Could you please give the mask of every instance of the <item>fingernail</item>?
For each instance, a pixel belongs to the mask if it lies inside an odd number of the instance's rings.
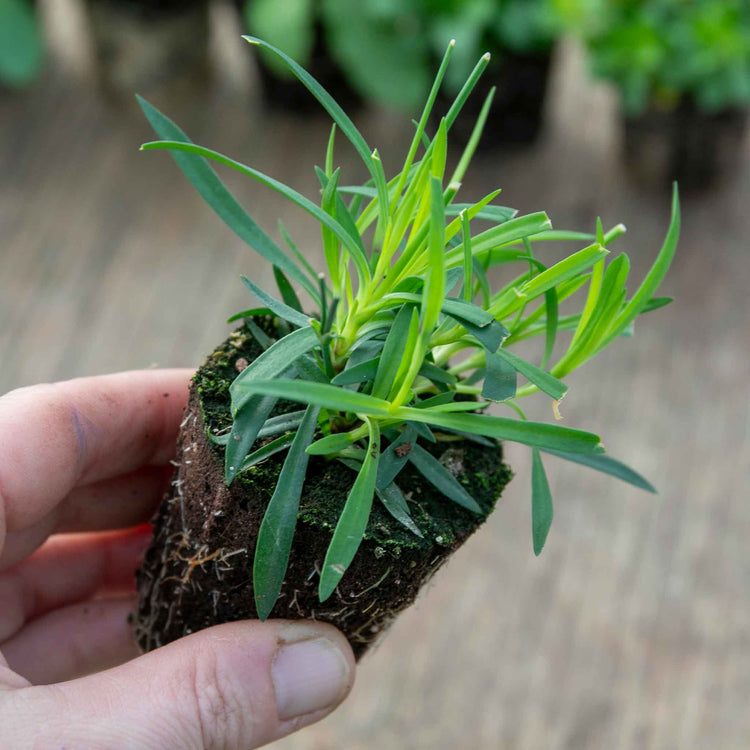
[[[320,637],[315,639],[303,640],[283,645],[278,652],[272,665],[272,677],[274,685],[279,719],[286,720],[313,712],[335,707],[343,697],[349,683],[350,675],[349,663],[339,648],[329,639]]]

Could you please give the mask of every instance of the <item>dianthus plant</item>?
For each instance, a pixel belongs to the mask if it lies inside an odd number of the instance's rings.
[[[452,175],[445,171],[449,129],[490,58],[483,56],[430,139],[425,129],[454,44],[448,46],[400,173],[387,178],[380,158],[329,94],[301,67],[276,48],[256,38],[246,40],[278,56],[328,111],[334,121],[323,168],[315,168],[321,187],[319,205],[271,177],[209,149],[194,145],[174,123],[142,100],[143,110],[162,141],[145,144],[143,149],[170,149],[183,172],[221,218],[274,267],[281,300],[244,278],[244,283],[287,331],[274,340],[254,322],[258,309],[239,314],[264,351],[231,383],[231,432],[213,439],[225,446],[225,482],[276,453],[287,452],[281,472],[261,526],[254,557],[254,586],[259,617],[267,618],[279,594],[288,562],[309,456],[339,461],[358,471],[329,544],[319,582],[320,601],[329,598],[359,548],[375,498],[406,527],[419,534],[399,485],[399,472],[408,461],[447,498],[471,512],[481,512],[477,502],[425,446],[440,440],[513,441],[530,446],[532,457],[532,531],[534,551],[540,553],[552,519],[552,503],[541,455],[547,453],[603,471],[645,489],[653,489],[640,475],[607,455],[597,435],[555,424],[527,420],[517,402],[538,390],[553,399],[554,414],[567,389],[563,378],[619,337],[631,334],[635,317],[671,301],[653,296],[672,260],[679,232],[679,209],[675,190],[671,222],[663,247],[638,290],[628,300],[625,285],[630,263],[623,253],[607,263],[608,245],[625,231],[621,224],[605,233],[599,221],[594,235],[555,231],[543,211],[523,216],[493,203],[499,190],[472,204],[454,201],[485,122],[492,94],[487,98],[473,135]],[[289,251],[282,250],[241,208],[206,160],[229,166],[282,194],[320,222],[327,274],[317,273],[281,227]],[[344,186],[334,159],[334,136],[337,128],[348,138],[371,177],[363,186]],[[578,241],[586,246],[554,265],[544,265],[539,247],[552,240]],[[538,365],[511,352],[512,344],[535,337],[543,341]],[[577,294],[580,313],[560,315],[558,304]],[[278,400],[298,402],[305,408],[279,415],[272,413]],[[491,288],[487,271],[507,268],[503,286]],[[564,354],[551,364],[559,332],[567,332]],[[485,411],[493,401],[509,408],[509,416],[492,416]],[[300,303],[294,283],[313,300],[307,308]],[[490,228],[472,230],[479,220]]]

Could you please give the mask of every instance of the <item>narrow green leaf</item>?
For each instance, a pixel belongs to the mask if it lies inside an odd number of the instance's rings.
[[[377,422],[367,420],[369,431],[369,442],[365,460],[350,492],[336,527],[325,557],[319,584],[319,599],[322,603],[330,597],[357,552],[367,526],[373,500],[380,452],[380,431]]]
[[[406,407],[401,407],[393,413],[393,417],[476,434],[486,437],[517,442],[528,445],[574,453],[602,453],[604,449],[597,435],[583,431],[551,424],[513,419],[482,414],[449,414]]]
[[[205,160],[192,154],[172,151],[172,156],[181,170],[198,192],[223,221],[243,240],[271,263],[277,266],[290,277],[302,285],[315,301],[319,302],[318,290],[315,284],[260,228],[244,210]],[[138,95],[138,101],[147,119],[158,136],[164,140],[193,145],[189,138],[177,125]]]
[[[486,352],[486,367],[482,392],[483,397],[492,401],[501,402],[515,397],[517,386],[517,371],[503,358],[492,352]]]
[[[564,281],[588,269],[601,259],[608,255],[610,252],[596,243],[570,256],[530,279],[520,290],[529,299],[533,299]]]
[[[427,480],[446,497],[463,507],[477,514],[482,514],[482,509],[450,472],[434,457],[419,445],[415,443],[408,455],[408,459]]]
[[[376,486],[375,491],[382,504],[391,515],[394,518],[418,537],[423,539],[423,534],[413,521],[409,513],[408,504],[401,491],[395,483],[392,483],[382,489]]]
[[[640,314],[642,314],[659,309],[670,304],[675,300],[671,297],[652,297],[646,304],[642,309]]]
[[[241,408],[235,412],[231,430],[226,443],[224,469],[226,486],[231,484],[239,472],[245,459],[256,440],[261,429],[268,418],[276,403],[277,399],[273,396],[268,397],[257,397],[246,400]]]
[[[185,152],[216,161],[258,181],[279,193],[314,217],[320,223],[330,228],[348,249],[362,281],[370,280],[370,272],[365,255],[362,252],[355,238],[348,233],[335,218],[328,214],[316,204],[292,188],[265,174],[213,150],[187,142],[165,140],[143,144],[140,150],[165,150]],[[318,299],[317,290],[314,299]],[[282,267],[280,262],[274,263]]]
[[[332,385],[298,380],[277,379],[275,380],[250,380],[243,384],[245,391],[251,395],[270,395],[302,403],[314,404],[330,410],[368,415],[391,416],[390,405],[387,401]]]
[[[606,454],[600,455],[588,455],[572,454],[560,451],[544,449],[546,453],[580,464],[610,475],[639,488],[656,494],[656,488],[641,475],[623,463]]]
[[[506,361],[509,365],[515,369],[541,390],[556,400],[561,399],[568,390],[568,386],[560,380],[549,373],[529,363],[506,349],[501,348],[497,350],[496,355]]]
[[[509,330],[498,321],[493,319],[492,324],[481,327],[477,326],[465,319],[452,315],[455,320],[466,329],[468,333],[475,337],[479,342],[488,352],[492,353],[498,350],[505,338],[509,335]]]
[[[308,446],[307,453],[311,455],[328,455],[338,453],[351,446],[355,438],[350,431],[341,433],[335,433],[319,439]]]
[[[385,341],[372,389],[372,396],[379,398],[386,398],[390,392],[394,382],[404,355],[403,347],[406,340],[414,313],[414,307],[405,304],[398,313],[392,327],[388,333]]]
[[[375,357],[346,368],[331,380],[332,385],[340,386],[358,384],[370,381],[375,379],[381,359],[380,357]]]
[[[551,495],[548,482],[538,448],[532,448],[532,530],[534,554],[538,556],[544,547],[553,518],[553,508]]]
[[[285,274],[277,266],[273,266],[273,273],[283,301],[287,306],[301,313],[303,312],[301,303],[294,289]]]
[[[258,438],[268,437],[274,435],[290,430],[297,430],[306,410],[298,410],[275,416],[266,420],[258,433]]]
[[[517,209],[501,206],[486,206],[474,215],[474,218],[490,221],[499,224],[503,223],[515,217],[517,213]],[[445,211],[446,217],[460,216],[461,212],[468,211],[473,208],[473,204],[465,203],[452,203],[446,207]]]
[[[417,433],[414,425],[406,425],[398,435],[381,454],[377,474],[376,486],[381,489],[387,488],[395,479],[408,460],[409,453],[416,443]]]
[[[287,449],[293,441],[295,433],[288,433],[277,438],[251,453],[245,458],[240,469],[240,473],[254,466],[273,455]]]
[[[318,345],[318,338],[313,328],[309,327],[297,329],[277,341],[268,349],[262,353],[237,376],[230,386],[230,391],[232,403],[232,414],[236,416],[237,412],[251,396],[250,385],[255,379],[260,380],[277,377],[300,357]]]
[[[436,384],[454,384],[457,382],[457,378],[446,370],[429,362],[425,361],[419,369],[418,374],[429,379],[431,381]]]
[[[680,209],[677,183],[673,187],[672,209],[670,225],[662,247],[654,263],[637,291],[613,323],[608,334],[598,346],[597,351],[600,351],[626,328],[648,304],[654,293],[667,273],[673,259],[680,233]]]
[[[249,279],[243,275],[241,279],[247,288],[276,315],[286,321],[300,328],[307,328],[310,324],[310,317],[304,314],[294,307],[275,299]]]
[[[256,608],[260,619],[265,620],[270,614],[279,596],[287,568],[303,484],[309,459],[305,451],[317,426],[318,407],[309,406],[284,463],[273,494],[260,527],[254,556],[253,581]]]
[[[268,349],[274,343],[274,339],[269,336],[257,325],[251,317],[248,317],[245,321],[245,325],[248,329],[256,341],[261,347],[264,350]]]
[[[428,245],[428,265],[422,309],[422,327],[423,335],[429,336],[437,322],[444,299],[445,269],[444,263],[445,231],[444,205],[440,180],[432,175],[430,182],[430,217]]]

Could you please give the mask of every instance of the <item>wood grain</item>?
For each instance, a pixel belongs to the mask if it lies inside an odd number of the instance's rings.
[[[517,474],[486,528],[461,551],[362,666],[352,698],[328,720],[276,745],[287,750],[322,748],[745,748],[750,740],[750,552],[748,352],[750,348],[747,287],[750,277],[750,159],[746,148],[734,179],[703,195],[685,198],[680,254],[663,290],[678,302],[640,321],[635,339],[623,341],[574,376],[562,410],[567,424],[600,431],[611,452],[644,472],[661,491],[652,496],[570,465],[547,461],[557,512],[547,547],[538,560],[531,551],[528,455],[512,445],[508,451]],[[152,136],[132,100],[117,104],[98,94],[80,54],[66,64],[64,45],[53,45],[53,59],[41,84],[24,93],[0,92],[0,392],[37,382],[147,366],[196,365],[226,334],[225,317],[249,304],[239,273],[270,283],[271,273],[202,203],[165,154],[138,152],[138,145]],[[559,227],[589,228],[600,212],[606,226],[622,220],[630,230],[618,247],[628,250],[639,279],[657,251],[668,222],[668,199],[644,193],[628,182],[619,163],[614,99],[606,87],[587,85],[579,53],[568,45],[560,54],[543,141],[533,150],[484,158],[463,188],[468,200],[501,184],[504,202],[525,210],[546,209]],[[226,74],[194,96],[155,98],[197,141],[240,158],[316,197],[312,164],[322,162],[328,127],[326,120],[262,115],[249,77]],[[241,200],[269,233],[281,217],[314,264],[320,261],[320,240],[312,223],[263,187],[226,176]],[[371,111],[360,119],[367,138],[393,159],[404,151],[410,131],[393,115]],[[362,175],[353,157],[342,150],[340,160],[349,181]],[[538,416],[551,417],[544,399],[530,409]]]

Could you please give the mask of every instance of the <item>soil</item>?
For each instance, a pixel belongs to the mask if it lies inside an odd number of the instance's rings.
[[[541,132],[552,57],[552,48],[543,50],[521,53],[504,50],[493,53],[491,61],[452,127],[450,134],[451,145],[461,148],[468,142],[487,95],[492,87],[496,88],[486,125],[477,149],[484,152],[516,146],[528,146],[535,142]],[[441,90],[435,110],[442,116],[448,111],[454,97]]]
[[[642,184],[657,188],[669,188],[675,179],[681,188],[694,191],[711,185],[724,176],[729,175],[739,161],[747,128],[747,112],[737,107],[713,113],[702,110],[690,97],[685,97],[674,109],[665,110],[652,106],[641,115],[624,117],[624,149],[627,166],[632,176]]]
[[[256,617],[252,576],[252,559],[259,526],[281,469],[283,452],[241,473],[229,488],[223,478],[223,447],[210,440],[207,432],[221,431],[230,424],[228,387],[244,363],[237,360],[252,361],[261,351],[253,338],[243,327],[213,352],[194,378],[179,439],[174,481],[154,519],[154,541],[137,576],[139,603],[134,618],[136,640],[145,651],[211,625]],[[334,624],[346,635],[359,659],[400,611],[409,606],[442,563],[486,520],[512,473],[502,460],[501,445],[488,447],[455,436],[427,447],[458,478],[483,509],[479,517],[441,496],[408,463],[397,480],[409,503],[412,518],[424,536],[420,538],[393,519],[376,499],[361,547],[333,595],[322,605],[317,596],[319,573],[336,522],[356,474],[336,461],[311,456],[302,496],[291,556],[281,595],[272,612],[271,618],[310,618]],[[278,413],[299,408],[299,404],[278,403]],[[276,326],[270,317],[261,320],[268,332]]]

